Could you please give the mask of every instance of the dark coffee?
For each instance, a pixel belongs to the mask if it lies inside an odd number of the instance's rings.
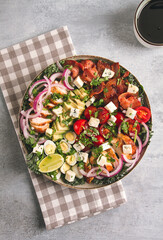
[[[138,19],[138,29],[143,38],[150,42],[159,44],[162,43],[163,43],[163,0],[151,0],[142,10]]]

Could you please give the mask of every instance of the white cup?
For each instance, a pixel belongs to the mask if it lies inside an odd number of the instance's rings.
[[[151,0],[143,0],[138,6],[136,10],[133,23],[134,33],[137,39],[140,43],[146,47],[151,48],[155,48],[155,47],[159,48],[157,47],[163,48],[163,43],[153,43],[147,40],[143,37],[139,31],[138,24],[138,19],[143,9]]]

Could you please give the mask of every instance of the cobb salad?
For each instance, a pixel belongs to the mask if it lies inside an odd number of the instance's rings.
[[[21,137],[27,151],[27,164],[29,168],[37,174],[45,174],[55,181],[60,179],[64,182],[70,185],[78,185],[86,183],[99,184],[110,184],[120,179],[128,173],[137,163],[143,148],[149,143],[152,132],[151,129],[151,110],[146,106],[145,99],[145,94],[143,88],[131,73],[119,65],[119,63],[109,62],[100,59],[92,60],[88,59],[84,60],[62,60],[51,65],[42,72],[30,85],[24,97],[20,117],[20,125]]]

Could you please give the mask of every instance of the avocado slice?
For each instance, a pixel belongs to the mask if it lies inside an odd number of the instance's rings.
[[[63,134],[58,134],[54,133],[52,139],[54,141],[56,141],[63,138],[62,135]]]

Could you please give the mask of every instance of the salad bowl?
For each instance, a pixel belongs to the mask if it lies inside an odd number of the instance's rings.
[[[66,187],[78,189],[91,189],[100,188],[114,183],[120,180],[126,176],[135,168],[142,158],[150,141],[152,130],[152,119],[150,105],[147,95],[136,77],[118,63],[102,57],[86,55],[78,55],[61,60],[49,66],[40,73],[31,83],[26,91],[20,108],[19,125],[20,133],[25,151],[27,156],[27,164],[29,168],[37,174],[41,174],[48,179]]]

